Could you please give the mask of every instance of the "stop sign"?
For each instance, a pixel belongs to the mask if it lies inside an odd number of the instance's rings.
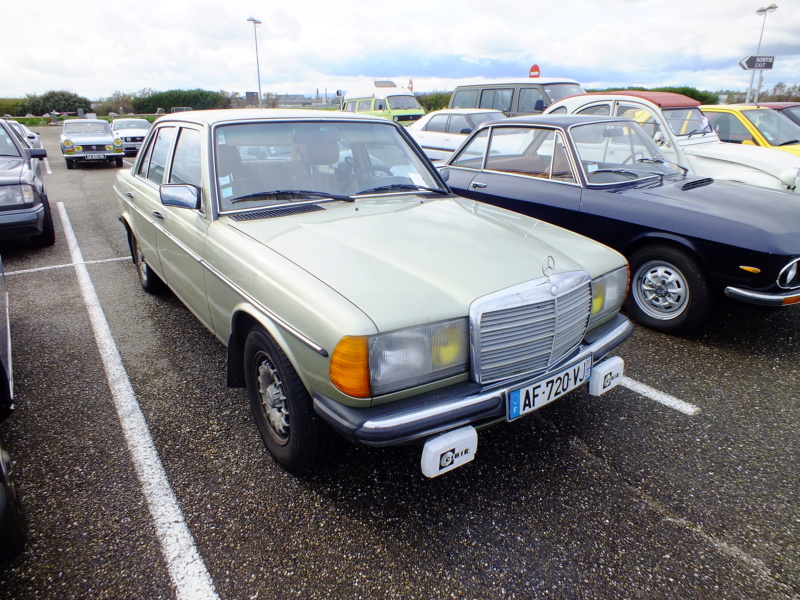
[[[539,77],[540,73],[539,65],[535,64],[531,66],[529,73],[529,77],[534,78]]]

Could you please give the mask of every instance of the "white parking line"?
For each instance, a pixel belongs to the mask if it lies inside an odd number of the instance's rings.
[[[44,165],[45,163],[46,173],[48,174],[52,174],[52,171],[47,158],[46,157],[43,159]]]
[[[92,327],[125,438],[153,520],[170,576],[179,600],[211,600],[218,599],[212,580],[195,546],[176,498],[170,486],[147,425],[131,385],[79,248],[63,203],[59,202],[58,209],[84,301],[87,307]]]
[[[694,415],[701,411],[699,407],[686,402],[623,375],[621,385],[631,390],[673,409],[688,415]]]
[[[97,264],[110,262],[127,261],[132,260],[130,256],[124,257],[86,261],[80,263],[71,263],[59,265],[52,265],[43,267],[13,271],[8,271],[4,274],[7,276],[52,270],[70,267],[74,267],[80,264],[86,265],[87,264]]]

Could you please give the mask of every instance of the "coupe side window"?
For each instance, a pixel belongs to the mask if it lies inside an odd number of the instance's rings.
[[[447,132],[453,134],[461,134],[462,130],[467,129],[472,130],[472,127],[469,122],[465,115],[456,115],[451,116],[448,126]]]
[[[164,127],[159,129],[148,147],[146,156],[140,165],[138,175],[142,176],[158,185],[164,183],[164,176],[169,149],[175,134],[175,127]]]
[[[200,131],[183,127],[178,138],[173,158],[169,182],[176,184],[189,184],[201,188],[202,184],[200,156],[201,140]]]
[[[717,134],[722,141],[732,143],[741,143],[745,139],[753,140],[742,124],[734,116],[724,113],[707,113],[712,128]]]
[[[628,118],[633,120],[641,126],[651,139],[654,138],[656,133],[661,131],[660,120],[648,110],[641,106],[629,105],[622,103],[618,103],[616,110],[616,116]]]
[[[426,131],[437,132],[445,132],[449,116],[447,115],[439,115],[432,117],[425,128]]]
[[[491,141],[489,155],[486,162],[486,168],[497,171],[546,179],[570,182],[575,181],[561,133],[551,129],[523,128],[504,128],[495,130]]]
[[[610,116],[610,104],[600,104],[598,105],[593,105],[576,112],[576,114],[591,115],[606,116]]]
[[[489,137],[489,129],[482,131],[472,138],[469,144],[463,150],[452,164],[454,166],[472,169],[481,169],[483,158],[486,150]]]

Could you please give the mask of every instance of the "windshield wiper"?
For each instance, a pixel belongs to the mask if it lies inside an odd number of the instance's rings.
[[[258,197],[281,196],[292,196],[309,197],[328,198],[335,200],[350,202],[356,201],[352,196],[327,193],[325,192],[306,190],[294,190],[288,189],[286,190],[280,190],[264,191],[250,194],[233,199],[230,203],[234,204],[254,198]]]
[[[800,144],[800,140],[794,139],[796,140],[789,140],[778,145],[780,146],[784,146],[789,145]]]
[[[357,192],[360,194],[364,194],[378,191],[407,189],[428,191],[444,195],[448,195],[447,190],[412,184],[393,184],[389,185],[381,186]]]
[[[637,159],[636,158],[636,162],[643,163],[655,163],[662,164],[666,162],[665,160],[659,158],[649,157],[645,157]]]

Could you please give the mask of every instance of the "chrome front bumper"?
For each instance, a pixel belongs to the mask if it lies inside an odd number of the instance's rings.
[[[510,390],[528,382],[547,378],[570,362],[591,357],[594,366],[633,333],[633,324],[625,317],[618,314],[609,322],[588,333],[582,344],[557,364],[534,378],[523,378],[503,382],[499,385],[482,386],[471,381],[371,408],[354,408],[343,405],[317,392],[312,392],[315,411],[339,434],[356,444],[368,446],[387,446],[419,441],[436,434],[467,425],[479,428],[505,421],[507,413],[507,397]]]
[[[732,287],[727,287],[724,291],[725,295],[733,299],[744,302],[764,306],[784,306],[796,304],[800,305],[800,289],[784,293],[774,293],[774,294],[758,292]]]

